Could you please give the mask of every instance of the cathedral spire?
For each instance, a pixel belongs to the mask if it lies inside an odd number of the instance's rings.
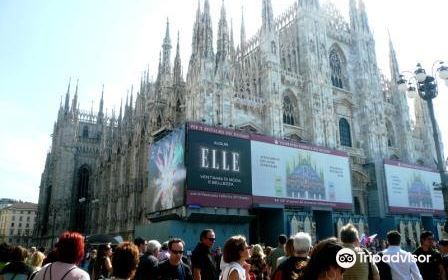
[[[231,18],[231,25],[230,36],[230,40],[229,45],[230,43],[230,48],[229,50],[230,56],[232,60],[235,58],[235,51],[234,38],[233,25],[233,21]]]
[[[179,32],[178,30],[176,53],[176,54],[174,62],[174,67],[173,71],[174,83],[176,84],[183,81],[182,72],[182,68],[180,54],[180,53]]]
[[[396,85],[399,78],[400,73],[396,55],[393,45],[392,40],[388,29],[389,45],[389,65],[390,69],[391,81]]]
[[[67,90],[66,95],[65,102],[65,106],[64,108],[65,112],[68,112],[69,110],[70,92],[70,89],[71,79],[70,77]]]
[[[102,86],[102,90],[100,102],[99,111],[101,113],[103,113],[104,99],[104,83]]]
[[[227,21],[226,16],[226,12],[224,4],[224,0],[222,2],[221,12],[221,16],[219,22],[218,29],[217,48],[216,59],[216,63],[217,65],[221,62],[225,60],[227,56],[229,48],[229,38]]]
[[[103,83],[102,88],[101,98],[100,100],[98,116],[98,123],[102,123],[104,116],[103,110],[104,104],[104,85]]]
[[[244,10],[242,6],[241,8],[241,22],[240,39],[240,45],[242,53],[243,53],[245,48],[246,34],[245,29],[244,14]]]
[[[359,5],[360,21],[361,25],[365,32],[370,32],[369,24],[368,23],[368,19],[365,7],[365,4],[363,0],[359,0]]]
[[[210,15],[210,8],[209,1],[207,0],[205,0],[204,5],[204,14],[206,14]]]
[[[202,39],[203,57],[207,58],[212,59],[214,54],[213,47],[213,32],[211,18],[209,1],[205,0],[204,5],[204,11],[202,15],[202,23],[203,25],[201,29],[202,33]]]
[[[167,17],[166,27],[166,31],[165,36],[162,47],[163,49],[163,62],[162,66],[163,70],[163,74],[168,75],[172,74],[171,73],[171,67],[170,63],[171,55],[171,48],[172,48],[169,30],[169,20]]]
[[[350,0],[349,8],[350,22],[351,28],[352,30],[356,30],[359,28],[358,23],[358,13],[356,0]]]
[[[75,93],[74,97],[72,101],[72,106],[71,108],[72,112],[76,112],[78,100],[78,87],[79,79],[77,79],[76,87],[75,89]]]
[[[133,85],[131,85],[131,91],[130,100],[129,107],[131,112],[132,112],[133,106]]]
[[[274,21],[272,5],[271,0],[263,0],[262,9],[262,30],[265,32],[273,32],[274,30]]]
[[[305,9],[311,10],[315,11],[318,10],[319,6],[319,0],[299,0],[299,6]]]
[[[121,98],[120,105],[118,120],[118,124],[121,125],[122,117],[122,105],[123,101]]]
[[[196,17],[193,29],[192,48],[192,56],[194,56],[200,53],[199,47],[200,43],[201,33],[201,19],[200,17],[201,13],[200,4],[200,0],[198,0],[198,5],[196,15]]]
[[[162,54],[160,50],[159,55],[159,63],[158,67],[157,82],[160,83],[161,78],[163,70],[162,65]],[[127,104],[126,105],[127,107]]]

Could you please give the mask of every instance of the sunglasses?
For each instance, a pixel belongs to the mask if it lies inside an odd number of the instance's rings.
[[[172,253],[175,254],[182,254],[185,252],[182,250],[178,250],[180,251],[175,250],[171,250]]]
[[[207,238],[209,241],[214,242],[215,242],[216,238]]]

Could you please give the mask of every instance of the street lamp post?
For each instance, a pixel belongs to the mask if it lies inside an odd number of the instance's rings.
[[[400,75],[400,78],[397,83],[400,91],[404,92],[408,92],[410,97],[415,97],[417,92],[419,97],[426,101],[432,127],[437,159],[437,167],[440,177],[441,182],[440,187],[436,188],[437,190],[441,190],[443,195],[444,208],[446,217],[445,218],[444,231],[448,234],[448,178],[444,166],[444,162],[441,150],[437,123],[434,112],[433,104],[433,100],[438,94],[438,83],[435,74],[438,73],[440,79],[445,80],[448,86],[448,67],[444,65],[444,61],[437,61],[433,64],[432,75],[427,75],[425,70],[418,63],[416,70],[411,75],[409,82],[404,78],[404,75]],[[435,68],[436,64],[439,67]]]

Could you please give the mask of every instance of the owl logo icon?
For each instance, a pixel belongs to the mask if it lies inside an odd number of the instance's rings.
[[[336,261],[340,267],[347,269],[347,268],[351,268],[356,262],[356,253],[352,250],[348,248],[344,248],[339,250],[336,256]]]

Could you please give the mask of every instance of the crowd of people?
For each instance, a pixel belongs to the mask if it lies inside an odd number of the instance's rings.
[[[441,240],[436,244],[433,234],[427,230],[420,235],[420,245],[411,256],[427,256],[427,262],[416,261],[409,257],[411,253],[401,248],[402,237],[398,231],[390,231],[387,235],[387,248],[376,253],[381,258],[373,258],[370,250],[361,246],[358,232],[352,224],[348,224],[340,230],[340,239],[330,238],[318,242],[313,245],[311,237],[308,233],[300,232],[289,237],[283,234],[278,236],[278,246],[274,248],[257,244],[249,245],[245,237],[240,235],[230,237],[222,247],[215,246],[215,232],[211,229],[206,229],[201,232],[198,243],[190,255],[185,253],[185,241],[179,238],[174,238],[162,243],[156,240],[147,241],[138,237],[132,242],[126,241],[113,248],[110,243],[88,248],[81,234],[74,232],[65,232],[60,236],[54,249],[44,256],[43,249],[32,248],[28,250],[19,246],[10,246],[0,243],[0,280],[88,280],[109,279],[150,280],[154,279],[173,280],[261,280],[265,279],[278,280],[287,279],[316,280],[344,279],[363,280],[402,280],[406,279],[441,280],[448,280],[448,240]],[[344,248],[350,249],[356,257],[350,267],[344,268],[338,261],[338,253]],[[384,262],[384,256],[402,256],[395,262]]]

